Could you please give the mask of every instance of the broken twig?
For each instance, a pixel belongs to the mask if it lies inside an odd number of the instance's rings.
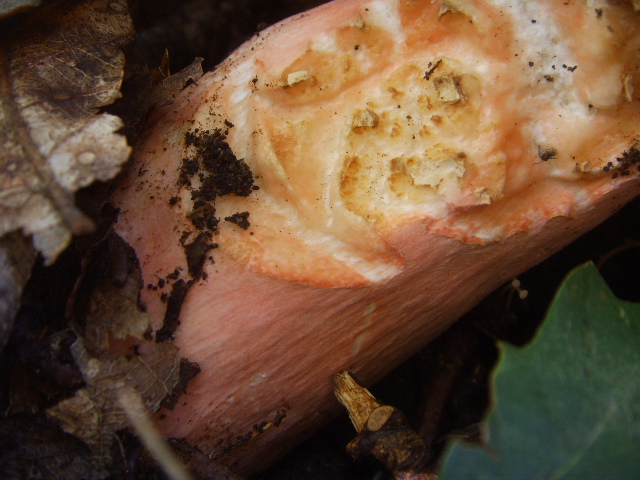
[[[359,435],[347,445],[347,451],[356,458],[370,454],[374,456],[392,472],[397,480],[435,480],[437,476],[425,471],[426,459],[426,447],[420,436],[409,426],[409,422],[401,411],[394,407],[380,404],[370,392],[359,384],[349,372],[344,371],[334,375],[334,392],[339,401],[347,408],[351,420]]]

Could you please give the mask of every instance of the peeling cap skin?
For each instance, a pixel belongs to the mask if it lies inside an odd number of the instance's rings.
[[[332,396],[331,375],[346,368],[370,385],[422,347],[495,288],[533,266],[609,216],[640,191],[638,178],[640,119],[638,56],[640,21],[629,5],[595,1],[478,1],[338,0],[273,26],[242,46],[215,70],[184,91],[172,105],[157,109],[135,155],[135,165],[113,199],[122,211],[116,229],[137,251],[146,285],[168,277],[177,268],[188,279],[184,244],[200,234],[192,219],[201,187],[196,174],[189,185],[179,181],[184,159],[198,154],[197,146],[184,140],[189,134],[220,131],[234,155],[251,169],[257,189],[246,195],[224,195],[209,202],[219,220],[247,211],[250,226],[221,221],[209,240],[218,244],[185,298],[175,338],[181,353],[202,368],[174,409],[158,420],[167,437],[184,437],[213,458],[244,474],[263,469],[339,410]],[[144,288],[142,296],[159,329],[167,307],[158,290]],[[252,428],[278,418],[279,408],[287,413],[279,426],[254,435]]]

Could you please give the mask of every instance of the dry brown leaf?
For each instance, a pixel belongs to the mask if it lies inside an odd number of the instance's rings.
[[[124,99],[115,103],[109,110],[124,119],[126,124],[125,132],[130,142],[135,143],[143,127],[147,114],[154,106],[172,103],[176,95],[188,85],[196,81],[203,75],[202,58],[197,58],[188,66],[182,70],[172,75],[168,75],[168,54],[165,53],[160,67],[156,69],[139,68],[140,72],[133,75],[123,86]]]
[[[110,223],[117,214],[117,211],[102,212],[101,223],[106,230],[101,238],[95,239],[99,235],[94,235],[90,242],[78,242],[77,247],[87,246],[81,264],[81,273],[67,302],[67,315],[71,322],[81,334],[89,351],[97,353],[107,350],[114,354],[111,343],[116,343],[126,349],[133,343],[140,343],[151,336],[151,319],[140,300],[140,292],[143,285],[141,273],[134,251],[121,239],[111,231]]]
[[[140,271],[128,273],[122,285],[108,279],[102,279],[93,291],[89,304],[85,336],[88,348],[92,350],[103,350],[108,347],[110,338],[123,339],[130,337],[141,339],[150,327],[151,317],[139,308],[139,293],[142,286]]]
[[[178,349],[170,342],[153,344],[148,352],[130,359],[115,357],[107,353],[94,357],[86,350],[83,339],[78,339],[71,348],[73,354],[85,380],[86,386],[75,393],[73,397],[64,400],[47,410],[47,414],[55,419],[64,431],[83,440],[91,450],[92,461],[95,474],[94,478],[105,478],[111,463],[111,446],[115,432],[129,426],[127,416],[119,402],[120,395],[133,389],[140,394],[147,409],[152,412],[157,410],[164,397],[173,390],[179,379],[179,360],[177,356]]]
[[[0,213],[0,236],[18,229],[31,236],[35,246],[50,264],[68,244],[72,234],[84,233],[92,228],[92,222],[75,206],[73,192],[98,180],[108,180],[117,174],[131,152],[123,135],[116,133],[124,125],[118,117],[97,111],[119,97],[124,61],[120,47],[130,39],[133,29],[126,0],[108,0],[52,2],[37,10],[20,29],[6,36],[0,47]]]
[[[83,261],[83,272],[68,305],[76,330],[83,332],[83,337],[76,340],[70,349],[85,383],[84,387],[46,412],[60,425],[63,431],[79,438],[86,443],[91,452],[92,478],[104,478],[111,469],[114,433],[131,425],[132,410],[144,410],[148,413],[157,411],[161,406],[170,408],[184,390],[188,381],[200,371],[197,366],[177,357],[178,349],[170,342],[157,343],[143,340],[150,332],[150,317],[140,305],[141,273],[133,252],[121,239],[108,230],[103,238],[93,244]]]
[[[27,239],[18,233],[14,233],[0,239],[0,283],[0,350],[1,352],[10,334],[14,318],[19,306],[23,288],[29,278],[31,269],[35,260],[35,252]]]
[[[147,98],[145,99],[147,106],[157,105],[171,103],[177,94],[189,84],[197,81],[203,74],[202,66],[203,58],[196,58],[191,64],[182,70],[162,80],[152,91],[148,93]]]
[[[90,478],[92,468],[88,458],[86,445],[72,436],[66,434],[46,420],[43,416],[36,416],[32,422],[25,422],[22,416],[10,416],[2,419],[0,423],[0,470],[3,480],[52,480],[56,479],[75,480],[81,480]]]
[[[40,5],[42,0],[0,0],[0,18],[7,17],[23,11]]]

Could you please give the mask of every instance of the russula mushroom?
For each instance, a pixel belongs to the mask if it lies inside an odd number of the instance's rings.
[[[495,288],[539,262],[606,218],[640,191],[637,137],[640,132],[639,71],[640,21],[626,2],[485,1],[337,0],[266,29],[236,51],[214,71],[183,91],[173,104],[157,109],[135,151],[135,164],[113,198],[121,212],[115,229],[136,249],[146,286],[141,294],[161,338],[174,337],[183,354],[202,368],[173,411],[165,411],[158,421],[166,436],[183,437],[214,459],[245,474],[262,469],[340,409],[332,394],[332,374],[348,368],[367,384],[376,381],[432,339]],[[181,298],[180,325],[174,330]]]

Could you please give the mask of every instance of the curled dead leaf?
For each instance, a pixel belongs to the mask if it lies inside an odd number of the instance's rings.
[[[0,18],[7,17],[19,13],[23,11],[40,5],[42,1],[38,0],[0,0]]]
[[[23,289],[28,279],[35,257],[35,252],[27,240],[17,232],[0,239],[0,276],[0,351],[2,350],[9,336],[19,304]]]
[[[62,432],[57,427],[46,420],[43,415],[38,415],[33,422],[25,423],[23,418],[16,416],[6,416],[0,424],[0,471],[3,479],[14,479],[49,480],[61,478],[68,480],[81,480],[91,478],[92,468],[87,455],[87,447],[79,440]],[[64,471],[64,478],[59,474]]]
[[[111,446],[115,432],[129,426],[129,421],[119,399],[123,392],[135,391],[140,395],[148,411],[156,411],[166,395],[172,392],[179,379],[180,363],[177,354],[178,349],[169,342],[154,344],[147,353],[129,359],[116,357],[106,353],[96,356],[91,355],[86,349],[83,339],[78,339],[71,348],[73,354],[85,380],[86,386],[48,410],[47,414],[56,420],[64,431],[77,437],[84,441],[90,449],[96,478],[106,478],[111,459]]]
[[[111,233],[105,238],[94,259],[85,266],[73,301],[77,304],[78,297],[88,297],[88,304],[85,312],[80,312],[79,316],[86,319],[84,338],[88,350],[95,352],[109,350],[110,340],[127,340],[127,338],[141,342],[150,329],[151,317],[140,304],[140,290],[142,286],[140,267],[133,262],[129,247]],[[108,266],[107,271],[103,272],[106,264]]]
[[[110,112],[115,114],[125,120],[125,127],[124,132],[132,145],[136,142],[145,122],[148,113],[153,107],[172,103],[176,95],[187,86],[198,81],[203,74],[202,64],[203,58],[196,58],[191,64],[175,74],[170,75],[168,69],[168,55],[166,52],[158,69],[141,68],[130,77],[123,85],[123,99],[116,102],[109,108]]]
[[[95,182],[114,178],[129,155],[130,149],[124,137],[117,132],[124,125],[117,116],[96,111],[118,99],[125,58],[120,49],[131,37],[133,29],[126,2],[122,0],[94,0],[96,1],[52,2],[41,8],[16,31],[5,37],[0,45],[0,142],[2,149],[0,156],[0,235],[20,229],[27,235],[31,235],[35,246],[50,264],[69,243],[72,234],[80,234],[91,230],[94,224],[74,205],[74,192]]]
[[[88,446],[93,478],[105,478],[117,463],[111,455],[116,432],[131,427],[147,447],[156,445],[160,438],[147,428],[141,430],[139,423],[145,423],[144,418],[163,407],[172,408],[190,380],[199,372],[199,366],[177,356],[178,350],[171,342],[151,342],[150,337],[150,317],[140,303],[141,273],[131,249],[108,229],[104,236],[92,245],[85,255],[81,275],[67,304],[68,314],[75,329],[80,336],[70,348],[71,353],[86,385],[47,411],[48,415],[67,433],[79,438]]]

